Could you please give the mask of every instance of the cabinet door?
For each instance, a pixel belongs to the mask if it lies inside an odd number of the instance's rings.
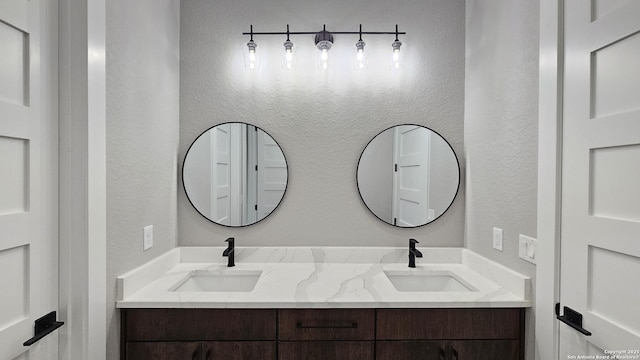
[[[150,359],[159,360],[201,360],[201,344],[198,342],[126,342],[127,360],[146,360]]]
[[[202,351],[204,355],[204,360],[241,360],[245,359],[260,360],[276,360],[276,341],[220,341],[218,342],[204,342],[203,345]]]
[[[466,340],[464,341],[451,341],[450,344],[451,360],[494,360],[498,359],[503,360],[520,360],[519,349],[519,341],[515,340]]]
[[[415,359],[428,360],[446,360],[446,341],[376,341],[376,360],[411,360]]]
[[[285,341],[278,344],[278,360],[298,360],[302,359],[309,360],[342,360],[346,359],[353,360],[374,360],[374,341]]]

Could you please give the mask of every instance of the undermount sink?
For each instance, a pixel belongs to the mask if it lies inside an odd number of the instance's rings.
[[[384,271],[384,273],[396,289],[401,292],[466,292],[475,291],[477,290],[452,273],[447,271],[432,272],[427,274],[408,271]]]
[[[171,288],[171,291],[182,292],[249,292],[253,290],[263,271],[241,270],[233,270],[223,273],[204,270],[195,270]]]

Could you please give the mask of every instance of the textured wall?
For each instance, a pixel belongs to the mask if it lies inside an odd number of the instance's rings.
[[[216,225],[201,217],[189,204],[180,185],[178,192],[178,228],[180,245],[220,245],[227,236],[236,236],[237,246],[317,245],[394,246],[406,244],[409,237],[416,237],[423,246],[462,246],[464,226],[464,186],[449,212],[433,223],[417,229],[399,229],[383,223],[370,213],[359,197],[356,184],[357,160],[368,141],[385,128],[402,123],[422,124],[437,131],[450,141],[462,162],[463,141],[465,0],[412,0],[397,2],[382,0],[326,1],[188,0],[181,3],[180,80],[180,166],[189,145],[201,132],[215,124],[227,121],[243,121],[262,127],[281,145],[289,165],[289,184],[283,202],[270,217],[253,226],[233,229]],[[337,31],[354,31],[361,22],[365,31],[392,31],[396,23],[409,34],[402,36],[405,67],[400,73],[389,70],[392,36],[364,36],[370,67],[361,73],[353,69],[356,35],[337,35],[330,53],[334,66],[330,72],[320,72],[315,65],[319,51],[314,48],[313,35],[291,36],[297,55],[297,68],[289,74],[280,68],[284,37],[256,37],[259,53],[263,55],[261,72],[251,72],[244,69],[242,56],[248,37],[240,35],[253,23],[255,31],[284,31],[289,23],[292,31],[316,31],[324,25]]]
[[[177,162],[179,115],[179,0],[108,0],[107,5],[107,95],[106,99],[107,123],[107,263],[107,359],[119,359],[119,313],[114,309],[116,292],[115,277],[142,264],[174,247],[176,243],[176,222]],[[142,250],[142,227],[154,224],[154,247],[146,252]]]
[[[466,164],[466,246],[474,251],[531,277],[535,278],[535,266],[518,258],[518,235],[522,234],[536,237],[537,167],[538,54],[539,2],[527,0],[467,0],[466,23],[466,62],[464,131]],[[533,359],[533,312],[527,313],[527,359]],[[492,230],[494,226],[504,229],[503,253],[492,249]]]

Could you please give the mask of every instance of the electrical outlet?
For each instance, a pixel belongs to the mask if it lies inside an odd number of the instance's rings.
[[[519,237],[519,257],[524,260],[532,263],[536,265],[536,260],[537,240],[531,237],[520,234]]]
[[[153,247],[153,225],[150,225],[143,228],[143,250],[145,251]]]
[[[499,228],[494,227],[493,230],[493,248],[499,251],[503,251],[503,230]]]

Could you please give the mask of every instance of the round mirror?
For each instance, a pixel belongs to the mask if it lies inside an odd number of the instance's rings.
[[[205,131],[192,143],[185,156],[182,174],[184,190],[190,202],[199,213],[210,221],[224,226],[239,227],[253,224],[267,217],[280,203],[286,190],[288,175],[286,159],[281,149],[274,139],[260,128],[246,123],[231,122],[217,125]]]
[[[457,156],[448,142],[436,132],[423,126],[413,125],[400,125],[385,130],[372,139],[362,152],[357,169],[357,182],[360,195],[364,203],[375,216],[389,224],[401,227],[417,227],[432,222],[443,214],[451,205],[458,191],[460,183],[460,171]]]

